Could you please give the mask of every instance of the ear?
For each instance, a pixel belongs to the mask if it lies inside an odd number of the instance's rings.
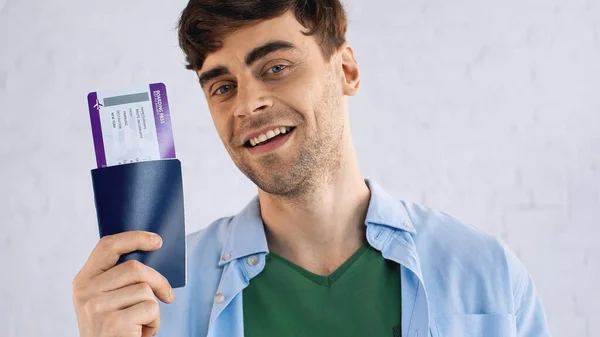
[[[350,96],[354,96],[358,92],[360,85],[360,74],[358,65],[355,59],[354,54],[352,48],[348,44],[344,44],[339,50],[342,70],[342,86],[344,95]]]

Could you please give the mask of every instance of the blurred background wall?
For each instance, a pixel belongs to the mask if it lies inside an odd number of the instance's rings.
[[[351,22],[348,36],[362,70],[362,86],[359,95],[350,99],[351,123],[363,173],[386,187],[394,196],[436,208],[502,237],[527,265],[543,298],[554,337],[600,336],[600,297],[598,284],[600,256],[598,243],[600,210],[600,0],[413,1],[399,0],[347,0],[347,8]],[[254,187],[233,165],[217,136],[195,75],[185,70],[176,38],[176,20],[187,1],[0,0],[0,336],[78,336],[71,300],[71,282],[98,239],[90,175],[95,163],[86,98],[88,91],[122,88],[161,81],[168,87],[178,157],[184,164],[187,232],[197,231],[219,217],[236,213],[255,193]]]

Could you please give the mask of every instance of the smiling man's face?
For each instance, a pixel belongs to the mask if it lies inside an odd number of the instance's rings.
[[[216,129],[232,159],[241,171],[261,189],[271,194],[292,196],[304,192],[313,183],[321,180],[339,166],[347,127],[347,110],[344,96],[354,94],[358,88],[358,71],[350,48],[343,47],[328,60],[324,58],[316,38],[302,34],[306,29],[296,19],[292,13],[288,12],[280,17],[244,27],[226,36],[223,41],[223,48],[208,55],[198,73]]]

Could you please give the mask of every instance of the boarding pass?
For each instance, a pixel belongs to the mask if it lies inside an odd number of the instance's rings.
[[[144,161],[175,158],[174,142],[166,86],[162,83],[155,83],[145,86],[122,90],[106,90],[88,93],[88,105],[97,164],[98,168]]]

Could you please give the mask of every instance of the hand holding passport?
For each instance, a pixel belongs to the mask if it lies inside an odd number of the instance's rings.
[[[155,251],[160,248],[163,242],[159,236],[151,233],[139,231],[131,231],[103,237],[98,243],[92,252],[86,263],[73,281],[73,300],[77,316],[81,337],[114,336],[122,336],[134,333],[138,336],[151,336],[158,330],[160,322],[159,306],[156,298],[166,303],[171,303],[174,299],[174,293],[166,278],[153,269],[135,260],[130,260],[124,263],[116,265],[119,256],[134,251]]]
[[[73,282],[74,301],[82,334],[85,330],[91,337],[105,332],[138,331],[146,337],[157,331],[159,323],[158,304],[155,297],[166,303],[173,302],[172,288],[183,287],[186,281],[186,251],[181,162],[176,159],[166,89],[162,82],[127,90],[93,92],[88,95],[88,104],[98,168],[91,171],[100,240],[84,266]]]

